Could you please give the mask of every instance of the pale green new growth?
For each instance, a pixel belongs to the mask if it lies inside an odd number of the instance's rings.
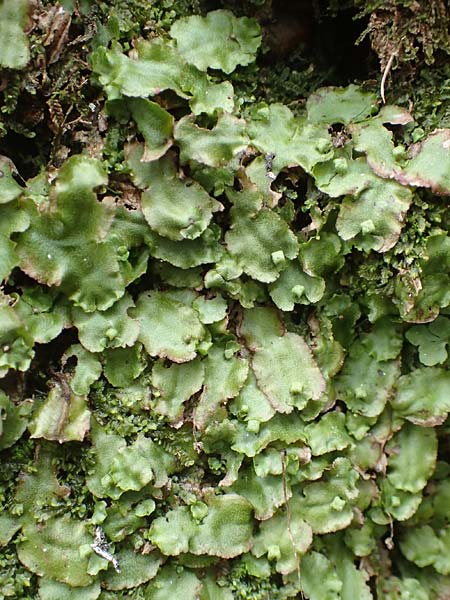
[[[261,34],[259,25],[255,20],[247,18],[237,18],[228,10],[217,10],[209,13],[205,18],[194,16],[180,19],[171,27],[170,34],[176,40],[178,49],[187,61],[204,72],[209,68],[222,70],[229,75],[238,65],[247,65],[254,60],[261,41]]]
[[[142,294],[138,300],[133,314],[140,323],[140,330],[139,339],[144,345],[149,355],[167,358],[178,363],[186,362],[195,358],[197,347],[204,335],[204,329],[194,309],[179,301],[171,298],[169,294],[162,292],[156,292],[149,294]]]
[[[15,69],[21,69],[25,67],[30,57],[29,46],[27,36],[23,30],[27,20],[27,15],[29,3],[28,0],[3,0],[0,6],[0,66]]]
[[[87,574],[87,556],[80,555],[80,547],[84,545],[89,547],[93,540],[89,534],[86,524],[66,516],[49,518],[45,523],[39,524],[31,520],[25,523],[23,530],[24,536],[23,540],[18,546],[18,554],[22,562],[34,573],[75,587],[89,585],[92,581],[92,577]]]

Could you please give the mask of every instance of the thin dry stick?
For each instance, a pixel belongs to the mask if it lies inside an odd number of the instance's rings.
[[[281,453],[282,473],[282,479],[284,502],[286,507],[286,511],[288,531],[289,538],[291,542],[296,558],[297,562],[297,570],[298,578],[300,589],[300,595],[303,600],[305,599],[303,592],[301,588],[301,576],[300,559],[298,553],[296,549],[295,542],[291,527],[291,512],[288,498],[287,489],[286,464],[286,452],[284,449]]]
[[[398,55],[396,51],[391,54],[391,55],[388,61],[384,70],[381,82],[380,89],[381,97],[384,105],[385,103],[386,105],[385,94],[385,86],[387,78],[392,66],[394,58]]]

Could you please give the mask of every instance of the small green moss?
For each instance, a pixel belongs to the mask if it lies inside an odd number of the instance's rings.
[[[92,513],[94,505],[94,500],[86,485],[86,478],[88,466],[87,453],[87,448],[86,444],[73,442],[63,444],[53,460],[53,464],[59,484],[68,487],[71,492],[67,495],[59,498],[58,503],[57,510],[62,510],[65,514],[69,513],[79,519],[85,519]]]
[[[149,413],[149,398],[147,398],[143,388],[137,386],[129,388],[125,390],[117,390],[113,388],[108,389],[107,384],[100,383],[95,385],[96,388],[91,396],[92,408],[92,412],[101,424],[105,425],[106,429],[109,433],[115,433],[127,439],[135,439],[140,433],[147,434],[151,434],[158,428],[158,418]]]
[[[283,583],[280,576],[276,573],[272,573],[263,575],[262,573],[257,576],[249,572],[248,564],[243,560],[235,560],[231,565],[228,571],[218,579],[218,585],[232,591],[233,597],[237,600],[286,600],[297,597],[298,591],[298,587],[293,585]]]
[[[33,468],[34,456],[36,446],[36,442],[24,436],[15,444],[12,447],[0,452],[0,511],[12,508],[14,492],[18,476],[20,472],[27,472]]]
[[[19,561],[13,543],[0,549],[0,597],[5,599],[36,600],[37,596],[37,577],[23,566]]]

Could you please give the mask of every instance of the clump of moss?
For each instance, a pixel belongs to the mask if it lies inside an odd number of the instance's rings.
[[[12,507],[14,493],[17,480],[19,473],[33,467],[35,448],[36,442],[24,436],[15,444],[12,447],[0,452],[0,512],[6,509]]]
[[[450,63],[444,59],[431,66],[424,65],[415,75],[414,79],[402,78],[398,77],[392,86],[390,92],[396,102],[412,110],[416,123],[420,123],[420,127],[408,127],[405,132],[406,136],[411,137],[411,141],[417,141],[424,133],[428,133],[436,129],[450,126]]]
[[[93,413],[98,421],[105,426],[108,432],[117,434],[127,439],[134,439],[140,434],[151,435],[158,427],[157,417],[149,412],[150,395],[149,388],[150,382],[148,377],[143,376],[136,384],[124,389],[115,389],[100,380],[95,383],[91,398]]]
[[[269,568],[267,573],[260,572],[258,576],[253,573],[246,560],[236,560],[231,566],[228,572],[224,573],[218,580],[219,585],[232,591],[233,597],[237,600],[276,600],[285,600],[292,598],[296,595],[295,585],[282,582],[280,577],[275,573],[271,573]]]
[[[61,450],[53,459],[53,463],[57,476],[59,484],[68,488],[70,493],[59,498],[59,507],[63,513],[70,514],[79,519],[85,519],[92,512],[93,506],[93,498],[88,489],[86,483],[86,474],[88,469],[87,460],[87,445],[74,442],[62,445]]]
[[[355,0],[355,5],[361,9],[359,17],[369,17],[369,23],[365,34],[369,34],[373,48],[380,60],[380,67],[382,71],[386,68],[392,56],[396,56],[394,66],[402,66],[409,65],[413,68],[423,63],[430,64],[434,63],[438,54],[442,52],[450,55],[450,35],[449,31],[450,17],[448,3],[444,0],[430,0],[426,2],[419,2],[415,0],[376,0],[369,2],[361,0]]]
[[[314,63],[305,53],[303,47],[288,55],[268,64],[255,64],[243,69],[237,70],[231,77],[236,93],[243,105],[251,106],[255,102],[259,101],[287,103],[295,113],[297,108],[303,108],[305,98],[314,90],[328,82],[331,76],[332,68],[323,68]]]
[[[13,598],[24,600],[34,600],[36,597],[37,577],[25,568],[20,562],[18,558],[13,543],[0,549],[0,581],[1,597],[6,599]]]

